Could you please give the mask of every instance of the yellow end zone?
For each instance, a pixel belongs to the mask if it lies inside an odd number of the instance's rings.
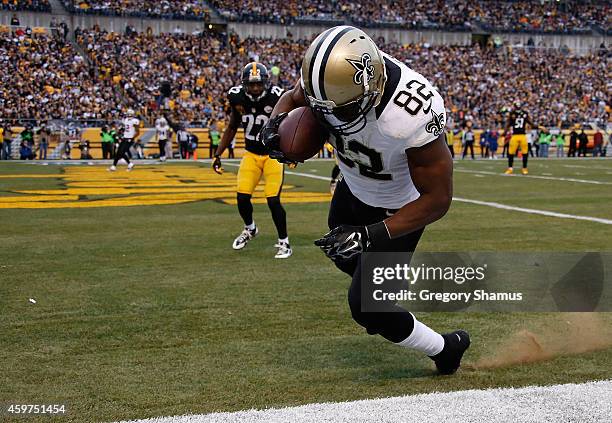
[[[0,177],[8,180],[20,178],[53,178],[62,180],[66,187],[46,190],[8,190],[12,195],[0,196],[0,209],[41,209],[64,208],[119,207],[177,204],[206,200],[220,201],[229,204],[236,204],[236,174],[227,172],[222,175],[217,175],[210,169],[187,166],[138,166],[134,172],[128,173],[122,169],[112,174],[103,166],[73,167],[65,167],[63,174],[47,175],[4,175]],[[331,197],[328,193],[293,191],[294,186],[284,185],[282,197],[284,203],[298,203],[329,202]],[[258,204],[267,203],[260,183],[253,196],[253,203]]]

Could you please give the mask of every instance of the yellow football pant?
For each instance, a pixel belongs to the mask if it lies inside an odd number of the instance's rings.
[[[263,176],[265,181],[264,190],[265,197],[274,197],[280,195],[282,187],[284,174],[284,168],[283,164],[274,159],[272,159],[267,155],[258,155],[247,151],[242,158],[237,177],[237,192],[239,193],[252,195],[262,176]]]
[[[516,135],[512,135],[509,145],[508,154],[512,155],[516,155],[516,153],[520,146],[520,151],[524,154],[528,154],[528,145],[527,138],[525,134],[518,134]]]

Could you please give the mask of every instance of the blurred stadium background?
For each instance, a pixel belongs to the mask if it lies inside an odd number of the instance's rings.
[[[3,145],[0,175],[0,402],[67,402],[70,412],[63,420],[88,422],[286,406],[443,391],[573,383],[612,379],[612,315],[572,317],[542,314],[431,313],[427,318],[435,329],[469,326],[476,341],[468,354],[466,368],[454,378],[434,378],[429,360],[367,336],[352,322],[346,302],[345,280],[311,243],[325,231],[332,160],[313,160],[286,173],[284,195],[294,256],[282,264],[272,259],[275,236],[261,191],[254,194],[255,214],[263,233],[240,255],[229,248],[242,223],[234,207],[237,162],[224,159],[225,175],[215,175],[206,160],[158,163],[154,123],[162,113],[198,137],[197,159],[209,158],[209,131],[223,132],[227,118],[226,90],[237,84],[242,66],[254,59],[266,64],[275,84],[288,88],[298,79],[301,56],[312,38],[326,27],[346,23],[362,27],[387,51],[436,84],[448,107],[448,138],[459,156],[466,131],[474,131],[477,158],[482,158],[481,139],[499,138],[498,157],[503,153],[503,123],[516,100],[554,136],[549,157],[530,161],[530,176],[503,176],[504,163],[482,160],[455,162],[455,200],[448,216],[428,228],[419,247],[422,251],[605,251],[610,249],[612,162],[605,159],[556,159],[558,149],[567,155],[573,133],[586,132],[588,155],[611,156],[612,6],[609,1],[506,1],[484,0],[416,1],[126,0],[0,0],[0,132]],[[133,173],[109,173],[101,164],[101,127],[117,127],[129,107],[141,118],[143,158]],[[497,358],[505,340],[526,329],[536,334],[544,346],[553,345],[553,354],[511,367],[479,367],[478,363]],[[48,160],[23,163],[20,158],[41,159],[41,141],[47,140]],[[590,393],[571,389],[575,399],[587,405]],[[241,130],[236,139],[236,158],[244,152]],[[542,133],[530,133],[534,156]]]
[[[449,130],[455,135],[456,150],[461,150],[461,130],[471,126],[476,132],[477,149],[481,130],[500,130],[514,100],[520,100],[537,123],[563,134],[567,146],[571,128],[585,128],[592,148],[594,129],[610,133],[611,94],[609,37],[612,33],[611,5],[606,1],[478,1],[456,0],[448,2],[342,1],[285,2],[236,0],[220,2],[188,1],[91,1],[3,0],[0,4],[0,65],[3,71],[0,81],[0,117],[6,141],[13,140],[11,155],[19,159],[20,133],[27,124],[33,128],[32,146],[35,154],[42,129],[48,131],[50,158],[59,158],[62,144],[88,140],[92,158],[101,157],[100,126],[117,124],[127,108],[136,110],[144,128],[151,128],[161,112],[194,131],[199,137],[199,157],[208,157],[208,129],[224,130],[227,108],[225,92],[237,82],[240,69],[251,60],[261,60],[271,71],[274,83],[286,88],[293,85],[298,78],[301,56],[311,39],[326,26],[348,23],[364,27],[386,52],[402,60],[431,80],[446,100]],[[152,132],[145,130],[141,139],[148,157],[156,150],[146,151],[147,144],[155,145]],[[75,148],[69,156],[80,158],[80,150]],[[239,133],[237,149],[240,154],[241,138]]]

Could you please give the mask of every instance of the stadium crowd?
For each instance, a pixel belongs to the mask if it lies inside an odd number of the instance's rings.
[[[88,13],[106,15],[118,15],[138,17],[146,17],[172,19],[202,19],[206,21],[210,19],[210,10],[205,1],[199,0],[121,0],[117,1],[99,0],[62,0],[66,9],[74,13]]]
[[[418,0],[408,1],[386,0],[364,0],[360,1],[342,0],[287,0],[282,2],[267,0],[177,0],[61,0],[67,10],[74,13],[86,13],[174,19],[201,19],[207,21],[212,17],[211,5],[223,17],[230,21],[289,24],[297,22],[324,21],[346,22],[365,27],[389,26],[410,29],[423,28],[453,30],[469,30],[478,25],[486,30],[499,30],[523,32],[588,33],[592,24],[604,31],[612,31],[612,6],[609,1],[598,0],[561,2],[552,0],[535,1],[517,0],[504,1],[496,0]],[[0,0],[0,7],[4,9],[19,10],[50,11],[49,0]]]
[[[19,29],[15,33],[0,33],[0,66],[7,71],[0,74],[0,105],[4,118],[38,119],[59,118],[90,120],[116,120],[122,109],[132,107],[146,121],[153,123],[162,108],[172,120],[205,126],[226,120],[226,91],[239,82],[240,69],[251,60],[261,61],[271,70],[272,82],[286,89],[298,79],[302,56],[309,40],[240,38],[234,34],[227,35],[213,32],[155,35],[131,31],[121,34],[96,29],[76,31],[76,39],[88,56],[86,61],[62,38]],[[460,127],[470,120],[475,128],[501,128],[507,111],[518,100],[539,125],[566,127],[593,121],[603,128],[611,120],[610,54],[602,51],[583,56],[574,56],[558,50],[539,49],[534,47],[456,46],[402,45],[378,39],[378,43],[382,50],[400,59],[432,81],[444,96],[451,120]]]
[[[404,28],[419,28],[467,30],[478,24],[487,29],[501,29],[511,31],[556,32],[568,33],[589,32],[591,23],[604,28],[612,28],[612,8],[609,2],[602,1],[596,2],[567,4],[554,1],[515,1],[435,0],[425,1],[367,0],[358,2],[346,0],[325,1],[319,0],[300,1],[290,0],[281,3],[271,0],[213,0],[212,4],[221,15],[232,21],[262,22],[271,23],[289,23],[299,20],[326,20],[347,21],[363,27],[388,26],[396,26]]]
[[[51,8],[50,2],[47,0],[0,0],[0,10],[21,11],[50,12]]]
[[[584,56],[567,55],[557,50],[540,49],[533,47],[510,48],[481,47],[477,44],[468,47],[454,46],[401,45],[394,43],[381,44],[383,50],[403,61],[433,82],[444,98],[453,120],[461,125],[468,120],[477,128],[501,128],[507,112],[516,101],[520,102],[539,125],[565,127],[585,122],[596,122],[604,127],[611,118],[611,106],[610,57],[606,54],[591,54]]]
[[[107,120],[117,118],[119,107],[119,99],[110,83],[97,80],[95,72],[75,49],[60,36],[34,32],[30,29],[19,29],[15,31],[0,33],[0,103],[1,117],[5,119],[39,120],[56,118],[81,119],[91,121],[103,119]]]
[[[278,71],[274,81],[285,87],[296,80],[305,42],[292,42],[288,40],[262,40],[252,39],[240,40],[235,36],[228,37],[216,33],[148,35],[144,33],[119,34],[93,30],[77,32],[77,40],[100,71],[99,75],[103,80],[112,81],[121,86],[132,107],[141,111],[141,115],[153,121],[160,108],[168,109],[174,120],[194,122],[204,125],[224,119],[226,94],[228,89],[239,82],[236,78],[243,66],[251,60],[263,60],[270,66],[277,65]],[[169,85],[175,95],[163,95],[164,85]]]
[[[604,125],[610,118],[610,85],[609,58],[607,54],[592,54],[585,56],[571,56],[562,52],[529,47],[519,48],[502,47],[403,45],[379,41],[381,49],[405,62],[431,80],[444,96],[454,122],[472,121],[475,127],[500,127],[508,109],[517,100],[524,104],[538,124],[565,127],[578,123],[595,121]],[[144,34],[120,35],[103,31],[82,31],[79,40],[105,78],[120,81],[133,107],[140,109],[143,116],[151,118],[160,107],[172,110],[177,119],[205,123],[222,119],[225,113],[225,92],[236,83],[241,67],[252,59],[262,61],[270,68],[275,82],[286,89],[298,79],[302,55],[309,41],[257,39],[240,39],[234,35],[227,37],[212,33],[203,33],[195,35],[167,34],[155,37]],[[161,81],[168,81],[174,94],[167,99],[160,94]]]

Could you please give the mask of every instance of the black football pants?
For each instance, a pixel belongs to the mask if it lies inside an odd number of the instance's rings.
[[[352,277],[352,282],[348,292],[348,300],[353,319],[359,324],[364,327],[369,335],[379,334],[388,340],[395,343],[403,341],[411,334],[414,324],[414,318],[409,312],[395,304],[386,304],[386,312],[362,311],[362,302],[361,271],[360,256],[341,263],[335,263],[338,268]],[[341,180],[338,184],[333,196],[329,213],[328,224],[330,230],[343,224],[358,226],[362,226],[380,222],[396,211],[383,208],[372,207],[362,202],[353,195],[345,181]],[[392,240],[385,248],[385,252],[414,252],[425,228]]]

